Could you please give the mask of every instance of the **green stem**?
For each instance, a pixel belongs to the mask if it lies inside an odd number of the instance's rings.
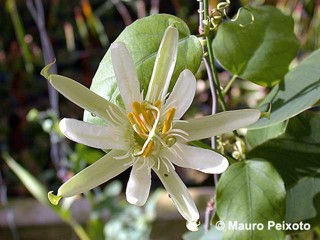
[[[227,109],[224,97],[224,95],[221,88],[216,67],[214,63],[214,56],[212,48],[212,43],[213,39],[212,36],[206,36],[207,43],[207,47],[209,59],[209,62],[212,72],[213,79],[218,98],[222,111],[226,111]]]
[[[227,110],[225,101],[224,96],[221,89],[217,71],[216,67],[214,63],[214,54],[212,49],[212,45],[213,37],[211,32],[209,31],[205,31],[206,40],[208,56],[209,58],[209,64],[211,69],[211,73],[213,77],[213,81],[217,95],[222,111],[226,111]],[[209,5],[208,0],[203,0],[204,8],[204,19],[207,20],[209,15]]]
[[[228,83],[226,87],[224,88],[223,93],[226,94],[229,90],[236,79],[237,79],[238,75],[233,75],[231,79]]]
[[[83,228],[80,224],[71,220],[70,222],[69,220],[69,223],[72,227],[75,232],[79,238],[81,240],[90,240],[89,236],[87,234]]]
[[[21,48],[22,54],[23,59],[24,57],[26,71],[30,73],[33,71],[34,67],[32,63],[32,55],[26,42],[24,41],[25,33],[22,22],[17,9],[15,0],[7,0],[6,2],[6,6],[11,18],[14,28],[15,33],[18,41]]]

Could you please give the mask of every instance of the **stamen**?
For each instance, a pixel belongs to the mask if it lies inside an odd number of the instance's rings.
[[[168,132],[172,127],[172,121],[174,117],[175,112],[175,108],[170,108],[167,113],[165,118],[162,130],[162,134],[164,134]]]
[[[145,150],[142,155],[143,157],[147,157],[148,156],[152,153],[154,144],[154,141],[150,141],[147,146]]]
[[[147,133],[148,131],[148,129],[146,127],[145,121],[144,123],[141,118],[137,112],[133,112],[133,115],[136,122],[136,124],[138,124],[143,131],[143,132]]]
[[[154,104],[155,107],[159,109],[161,108],[162,104],[161,100],[157,100]]]
[[[149,136],[145,133],[143,133],[139,126],[136,124],[135,124],[132,126],[134,130],[139,136],[143,138],[143,137],[147,138]]]

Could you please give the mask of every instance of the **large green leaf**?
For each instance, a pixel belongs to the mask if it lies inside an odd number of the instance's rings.
[[[148,86],[151,76],[156,56],[161,40],[166,29],[169,25],[173,25],[179,30],[179,44],[177,61],[170,87],[172,89],[173,86],[179,75],[182,70],[187,69],[191,70],[194,74],[198,70],[202,57],[202,48],[198,39],[194,36],[190,35],[190,31],[186,23],[182,20],[174,16],[166,14],[160,14],[144,18],[136,21],[124,30],[115,41],[125,43],[132,57],[137,69],[138,77],[142,89],[146,95]],[[107,51],[101,62],[92,82],[91,90],[108,100],[117,104],[121,104],[120,96],[111,61],[111,56],[110,51]],[[85,111],[84,120],[93,123],[101,124],[102,120],[97,117],[91,116],[91,114]]]
[[[292,18],[283,14],[276,8],[269,6],[263,6],[257,7],[245,6],[246,10],[241,11],[237,21],[229,21],[222,23],[218,30],[212,46],[216,57],[225,69],[242,78],[263,86],[271,86],[282,80],[288,69],[289,64],[295,56],[299,45],[297,40],[293,32],[293,22]],[[254,21],[250,20],[254,15]],[[242,28],[240,24],[244,25]]]
[[[249,144],[250,148],[253,148],[269,140],[277,137],[284,133],[286,129],[287,123],[288,122],[280,122],[280,123],[264,128],[258,129],[248,130],[246,136],[247,143]]]
[[[320,100],[320,70],[319,66],[320,60],[320,50],[317,50],[303,61],[296,67],[286,74],[284,82],[282,82],[274,87],[270,93],[260,105],[260,111],[266,111],[270,102],[272,105],[272,109],[270,117],[270,120],[263,118],[259,120],[254,124],[250,126],[251,129],[258,128],[262,128],[273,125],[288,119],[311,107]]]
[[[222,176],[217,187],[217,213],[221,221],[225,222],[225,227],[223,231],[223,239],[283,239],[285,235],[283,231],[278,231],[272,228],[268,231],[268,221],[281,222],[284,220],[285,210],[285,190],[283,181],[275,169],[270,163],[263,161],[258,161],[254,160],[243,162],[239,162],[231,165],[227,171]],[[263,230],[233,230],[230,225],[236,222],[239,224],[263,224]]]
[[[290,120],[285,133],[281,136],[275,139],[270,140],[263,144],[253,149],[248,155],[249,158],[262,158],[272,163],[283,179],[287,190],[286,209],[286,222],[298,222],[302,221],[311,223],[312,225],[316,225],[320,223],[320,114],[309,112],[305,112]]]

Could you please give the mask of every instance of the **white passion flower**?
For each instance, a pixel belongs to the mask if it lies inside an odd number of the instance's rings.
[[[96,125],[73,119],[63,118],[60,123],[60,129],[65,136],[74,141],[93,147],[110,151],[100,159],[71,178],[60,187],[57,194],[49,193],[49,200],[56,205],[62,197],[70,197],[87,191],[113,178],[130,167],[132,168],[126,191],[126,198],[129,203],[139,206],[144,205],[148,197],[151,183],[151,169],[157,174],[180,213],[187,221],[187,228],[192,231],[197,230],[199,223],[199,214],[194,202],[186,187],[175,171],[174,165],[198,170],[206,173],[217,174],[224,172],[228,166],[228,162],[225,157],[213,151],[187,145],[188,142],[210,137],[244,127],[257,121],[261,115],[259,111],[249,109],[225,112],[192,120],[185,121],[179,120],[190,106],[195,94],[196,86],[196,80],[192,72],[186,69],[182,71],[172,91],[168,97],[168,90],[176,61],[178,45],[178,30],[173,27],[167,27],[157,54],[156,60],[145,100],[141,91],[134,63],[124,43],[112,43],[111,48],[111,58],[118,86],[125,108],[124,109],[106,100],[70,78],[47,73],[51,65],[46,66],[41,72],[60,93],[81,107],[104,120],[107,125]]]

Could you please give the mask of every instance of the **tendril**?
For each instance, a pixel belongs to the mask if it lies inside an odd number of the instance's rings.
[[[245,11],[244,10],[248,11],[251,16],[251,20],[249,24],[245,24],[239,23],[240,28],[241,27],[244,27],[253,23],[255,19],[254,15],[253,14],[250,10],[245,7],[241,7],[237,12],[234,18],[229,18],[229,16],[227,14],[227,10],[229,7],[231,3],[230,4],[230,0],[226,0],[225,2],[221,2],[217,4],[217,7],[212,9],[211,12],[210,16],[207,17],[209,18],[205,21],[207,25],[209,23],[211,24],[210,29],[211,30],[216,30],[217,28],[224,19],[225,18],[233,22],[237,21],[240,15],[241,11]]]

